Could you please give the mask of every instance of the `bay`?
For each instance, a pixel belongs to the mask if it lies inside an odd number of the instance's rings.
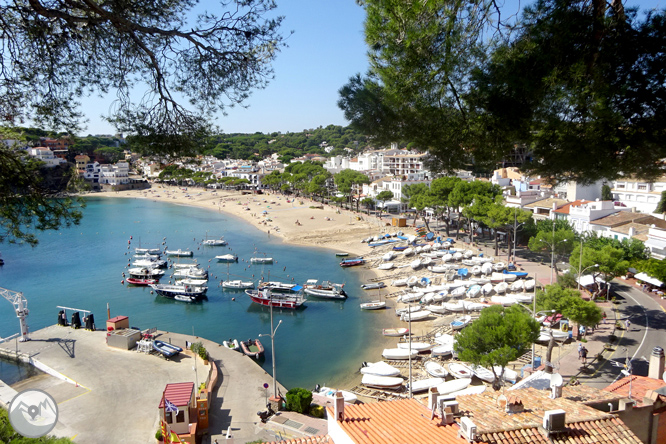
[[[132,326],[196,335],[219,343],[230,338],[245,340],[270,333],[270,310],[252,303],[243,292],[223,290],[218,284],[230,273],[232,278],[265,279],[303,283],[309,278],[344,283],[350,297],[345,301],[308,300],[303,310],[274,310],[274,323],[283,320],[275,335],[277,379],[288,388],[299,387],[311,388],[317,383],[329,383],[341,380],[355,370],[363,359],[364,346],[377,330],[371,316],[359,310],[360,282],[363,277],[358,271],[340,268],[339,261],[330,250],[289,245],[237,218],[211,210],[139,199],[88,197],[83,219],[80,225],[58,231],[39,233],[40,244],[34,248],[22,245],[2,245],[5,266],[0,267],[0,287],[22,292],[28,301],[30,330],[36,330],[55,324],[60,305],[94,312],[98,330],[105,327],[107,302],[113,315],[128,315]],[[195,259],[210,272],[208,300],[191,304],[164,298],[151,293],[150,288],[130,286],[121,282],[135,248],[143,247],[193,250]],[[9,303],[0,301],[0,338],[18,332],[18,320]],[[266,350],[266,358],[258,363],[272,374],[270,337],[261,337]],[[215,262],[214,256],[229,252],[239,255],[239,262],[229,265]],[[249,265],[251,256],[264,255],[275,258],[274,265]],[[221,237],[230,243],[224,247],[201,246],[202,239]],[[168,268],[163,284],[174,270]]]

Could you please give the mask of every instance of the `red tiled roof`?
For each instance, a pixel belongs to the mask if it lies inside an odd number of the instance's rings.
[[[167,384],[163,396],[160,401],[159,408],[163,408],[165,397],[170,402],[179,407],[188,405],[190,401],[194,388],[194,382],[185,382],[183,383],[177,383]]]
[[[414,399],[401,400],[346,406],[344,410],[345,419],[337,422],[340,428],[349,436],[350,440],[357,444],[382,444],[409,443],[468,444],[465,439],[458,437],[459,427],[455,425],[441,425],[440,418],[430,419],[433,412]],[[330,407],[328,411],[329,415],[335,415]]]
[[[602,390],[629,398],[629,393],[631,390],[631,399],[636,400],[639,407],[642,404],[647,392],[651,390],[656,390],[666,385],[663,380],[651,378],[643,376],[632,375],[623,378],[617,381]],[[666,401],[666,396],[659,395],[662,401]]]
[[[591,201],[587,201],[583,199],[584,200],[578,200],[571,202],[568,203],[562,206],[555,210],[556,213],[565,214],[569,214],[570,212],[570,208],[573,206],[580,206],[580,205]]]
[[[285,440],[265,442],[261,444],[334,444],[334,442],[329,435],[317,435],[319,436],[314,436],[297,438]]]

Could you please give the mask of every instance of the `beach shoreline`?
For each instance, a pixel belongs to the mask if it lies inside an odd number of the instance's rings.
[[[153,201],[201,208],[239,218],[287,244],[329,249],[332,253],[343,252],[353,256],[366,256],[372,253],[372,249],[360,240],[381,233],[398,231],[396,227],[387,226],[385,221],[378,218],[328,205],[308,199],[272,194],[243,194],[237,191],[226,191],[158,185],[150,189],[85,193],[82,197],[149,199]],[[398,338],[384,337],[380,328],[404,326],[395,316],[394,310],[390,308],[386,310],[367,312],[369,322],[377,326],[377,333],[365,347],[363,358],[357,367],[329,381],[321,381],[321,385],[343,388],[350,388],[360,383],[361,376],[358,371],[363,361],[371,362],[381,360],[383,349],[395,347]],[[380,278],[391,274],[375,268],[364,267],[352,271],[361,273],[364,279]],[[365,295],[369,301],[390,293],[390,289],[369,292]],[[408,234],[415,230],[399,228]],[[425,330],[425,323],[420,323],[419,330]]]

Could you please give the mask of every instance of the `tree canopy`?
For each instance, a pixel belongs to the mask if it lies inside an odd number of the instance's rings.
[[[666,52],[666,19],[663,11],[654,11],[640,19],[636,10],[625,10],[621,1],[583,0],[539,0],[521,12],[500,10],[494,0],[439,0],[424,2],[388,2],[381,0],[359,1],[366,11],[365,33],[371,67],[366,75],[355,74],[340,90],[339,105],[353,126],[381,140],[411,140],[421,149],[429,151],[436,169],[449,171],[469,164],[492,165],[520,149],[530,153],[523,168],[527,172],[586,183],[630,173],[646,179],[655,178],[665,170],[661,159],[666,157],[666,133],[662,117],[666,109]]]

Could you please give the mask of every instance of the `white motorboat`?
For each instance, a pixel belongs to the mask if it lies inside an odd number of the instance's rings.
[[[202,241],[202,245],[209,246],[225,246],[228,244],[227,243],[224,239],[220,238],[221,239],[207,239]]]
[[[536,280],[534,279],[527,279],[524,284],[524,290],[526,291],[530,291],[534,290],[536,284]]]
[[[181,269],[195,267],[199,267],[199,264],[198,264],[195,259],[193,262],[185,263],[179,263],[181,262],[171,264],[171,267],[175,269]]]
[[[498,366],[494,366],[493,368],[499,379],[513,383],[517,381],[518,377],[518,373],[511,369],[504,367]]]
[[[394,253],[395,252],[389,251],[382,256],[382,261],[387,262],[389,262],[395,258],[396,254]]]
[[[484,381],[491,383],[495,381],[495,377],[494,372],[486,368],[479,366],[473,366],[472,369],[474,373],[474,376]]]
[[[253,257],[249,259],[252,264],[272,264],[274,260],[273,259],[272,257]]]
[[[481,286],[477,284],[470,286],[465,295],[469,298],[474,298],[478,296],[481,291]]]
[[[448,366],[449,373],[453,376],[458,379],[465,379],[469,378],[471,379],[474,373],[471,367],[465,364],[458,362],[450,362]]]
[[[161,269],[155,268],[151,268],[142,267],[138,268],[129,268],[128,272],[131,278],[144,279],[153,279],[162,277],[165,273],[165,271]]]
[[[379,389],[390,389],[394,390],[400,388],[403,383],[403,379],[398,377],[392,377],[380,376],[365,374],[362,378],[361,384],[367,387]]]
[[[190,267],[188,268],[181,268],[175,270],[173,276],[176,278],[187,278],[204,279],[208,279],[208,271],[197,267]]]
[[[413,313],[422,310],[422,306],[420,305],[413,305],[411,306],[403,307],[395,309],[396,315],[396,316],[400,317],[402,315],[408,312],[412,312]]]
[[[402,360],[409,359],[410,355],[410,351],[408,349],[393,348],[389,349],[383,349],[382,355],[385,359],[394,360]],[[411,358],[418,356],[418,350],[411,350]]]
[[[469,378],[457,379],[445,382],[437,386],[437,390],[440,395],[448,395],[455,392],[466,389],[471,383],[471,377]]]
[[[482,286],[481,291],[482,295],[485,296],[490,295],[490,294],[493,290],[493,284],[489,283],[487,283]]]
[[[354,393],[348,391],[342,390],[326,387],[319,387],[319,390],[315,393],[317,393],[328,398],[335,399],[338,392],[341,392],[344,402],[352,404],[356,403],[358,399]]]
[[[151,259],[137,259],[132,263],[132,267],[140,267],[159,268],[166,267],[168,261],[161,259],[155,259],[149,258]]]
[[[379,376],[391,377],[400,375],[401,371],[397,368],[383,361],[380,361],[375,363],[364,363],[360,370],[361,374],[367,374]]]
[[[219,262],[236,262],[238,261],[238,257],[236,255],[232,254],[224,254],[226,255],[221,255],[215,256],[215,259]]]
[[[409,334],[409,329],[407,328],[402,327],[398,328],[387,328],[382,330],[382,333],[384,336],[395,337],[403,336]]]
[[[425,352],[430,350],[433,346],[433,344],[426,342],[420,342],[412,341],[411,344],[411,349],[420,352]],[[410,349],[410,342],[400,342],[397,344],[397,348],[404,349]]]
[[[421,267],[421,262],[422,264],[421,258],[418,258],[410,262],[410,267],[414,270],[415,270]]]
[[[493,295],[491,298],[491,302],[495,304],[500,304],[506,307],[509,306],[514,305],[517,303],[516,299],[512,298],[508,296]]]
[[[413,292],[401,295],[396,301],[406,303],[420,301],[424,295],[424,293],[417,291],[418,292]]]
[[[208,280],[206,279],[199,279],[188,278],[176,281],[176,284],[180,285],[201,286],[207,286],[208,284]]]
[[[386,307],[386,302],[384,301],[370,301],[372,302],[362,303],[360,304],[360,308],[363,310],[372,310],[385,309]]]
[[[409,322],[410,321],[412,322],[421,321],[430,317],[432,313],[430,311],[426,310],[422,310],[412,313],[404,313],[402,314],[400,319],[405,322]]]
[[[403,251],[403,255],[406,256],[411,256],[409,255],[414,254],[414,249],[410,247]]]
[[[166,255],[174,257],[192,257],[193,255],[193,251],[189,250],[185,250],[180,249],[176,250],[167,250],[165,251]]]
[[[162,252],[160,248],[135,248],[135,254],[145,254],[156,255],[160,255]]]
[[[491,262],[486,262],[482,264],[482,272],[484,275],[488,275],[492,273],[493,269],[493,266]]]
[[[500,272],[501,271],[505,269],[506,269],[506,264],[503,262],[498,262],[493,264],[493,270]]]
[[[524,288],[524,281],[520,279],[515,281],[510,285],[509,289],[510,291],[515,292],[522,291]]]
[[[416,393],[428,390],[433,387],[436,387],[444,382],[444,378],[440,377],[431,377],[433,378],[428,378],[412,382],[411,387],[412,392]],[[407,384],[407,388],[409,388],[409,384]]]
[[[434,377],[441,378],[445,378],[448,376],[448,372],[443,365],[435,361],[430,360],[425,363],[424,366],[425,371],[430,375]]]
[[[222,288],[233,289],[254,289],[254,282],[250,281],[243,281],[239,279],[237,280],[231,280],[221,281]]]
[[[389,263],[384,263],[380,264],[377,268],[381,270],[390,270],[394,268],[394,263],[392,262],[387,262]]]
[[[508,284],[505,282],[501,282],[497,284],[496,284],[494,288],[494,291],[498,294],[504,294],[506,291],[508,287]]]
[[[471,316],[467,315],[466,315],[455,318],[450,324],[450,325],[453,330],[460,330],[468,325],[471,321]]]

